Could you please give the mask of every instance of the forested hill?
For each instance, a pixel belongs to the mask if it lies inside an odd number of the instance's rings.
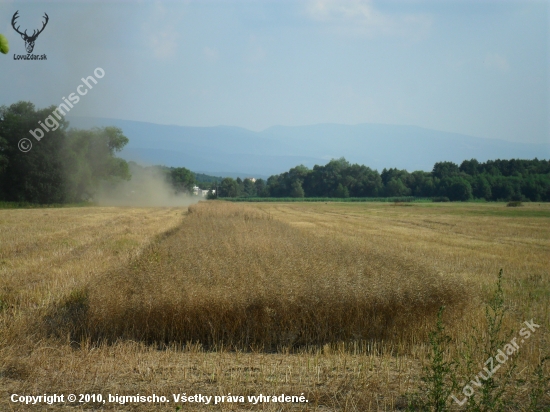
[[[151,164],[161,164],[171,167],[184,166],[194,171],[216,176],[265,177],[283,172],[301,163],[309,168],[327,163],[330,159],[344,157],[353,163],[363,164],[380,171],[384,168],[430,171],[435,162],[448,161],[459,163],[466,159],[475,158],[479,160],[522,158],[523,159],[550,158],[550,145],[524,143],[482,138],[412,126],[375,124],[342,125],[336,124],[324,124],[304,126],[277,126],[258,132],[236,127],[223,126],[211,127],[188,127],[115,119],[69,117],[71,126],[81,128],[112,126],[121,128],[130,141],[120,154],[124,159]]]

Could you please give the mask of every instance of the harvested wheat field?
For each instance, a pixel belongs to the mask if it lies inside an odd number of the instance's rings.
[[[517,336],[518,352],[511,354],[485,385],[473,385],[470,405],[449,401],[452,410],[549,410],[548,364],[541,361],[550,354],[549,334],[550,320],[550,204],[533,204],[511,209],[502,204],[364,203],[280,203],[236,204],[209,200],[186,208],[85,208],[0,210],[0,410],[60,410],[167,411],[186,410],[345,411],[424,410],[438,395],[422,367],[435,364],[433,342],[439,342],[442,363],[459,382],[445,397],[465,398],[463,389],[483,368],[488,357]],[[63,403],[27,405],[10,401],[12,395],[65,394]],[[166,396],[166,402],[124,401],[107,396]],[[101,394],[105,402],[90,398],[67,403],[68,394]],[[201,402],[182,402],[182,395],[212,397]],[[433,335],[441,306],[444,332]],[[495,293],[499,269],[503,269],[502,294]],[[530,337],[518,333],[532,319]],[[444,363],[453,359],[461,360],[458,365]],[[256,397],[268,394],[269,403]],[[447,374],[442,383],[450,388]]]

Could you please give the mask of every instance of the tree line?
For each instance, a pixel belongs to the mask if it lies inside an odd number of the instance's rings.
[[[550,160],[494,160],[480,163],[476,159],[466,160],[459,165],[452,162],[437,162],[431,172],[399,170],[395,168],[385,169],[380,173],[364,165],[351,164],[344,158],[330,160],[326,165],[316,165],[311,169],[302,165],[264,180],[221,178],[194,173],[186,168],[155,167],[174,192],[192,193],[193,185],[200,184],[202,189],[217,189],[209,197],[288,197],[299,198],[330,197],[334,198],[417,197],[433,198],[437,200],[466,201],[473,199],[535,201],[550,201]],[[20,140],[29,138],[29,130],[34,129],[43,121],[52,116],[55,106],[39,110],[30,102],[19,102],[8,106],[0,106],[0,201],[47,204],[58,203],[74,203],[93,200],[101,186],[116,188],[117,183],[131,178],[131,173],[142,172],[139,165],[127,162],[115,156],[129,141],[117,127],[96,128],[89,130],[69,129],[69,123],[61,117],[40,141],[33,141],[34,148],[24,154],[18,146]]]
[[[465,160],[459,165],[448,161],[436,163],[431,172],[418,171],[410,172],[395,168],[383,169],[382,173],[363,165],[351,164],[344,158],[330,160],[325,166],[316,165],[311,169],[301,165],[281,174],[271,176],[266,181],[259,179],[255,181],[227,178],[223,179],[219,187],[219,197],[293,197],[297,198],[320,197],[346,198],[351,197],[405,197],[410,196],[430,198],[442,201],[466,201],[476,199],[484,199],[488,201],[550,201],[550,161],[537,159],[529,160],[514,159],[508,160],[492,160],[485,162],[480,162],[475,159]]]

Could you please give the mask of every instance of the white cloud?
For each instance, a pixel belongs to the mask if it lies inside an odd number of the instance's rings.
[[[176,54],[177,48],[177,32],[172,29],[167,29],[162,31],[150,34],[150,38],[149,45],[155,57],[160,58],[167,58],[172,57]]]
[[[218,60],[219,54],[218,50],[214,48],[211,48],[207,46],[203,48],[203,55],[208,61],[213,62],[217,60]]]
[[[488,70],[496,70],[502,72],[508,72],[510,68],[507,58],[496,53],[488,53],[485,57],[483,65]]]
[[[178,13],[174,13],[173,10],[167,11],[165,5],[158,1],[152,5],[153,10],[148,21],[143,24],[142,29],[146,39],[146,43],[149,48],[151,53],[157,58],[162,59],[166,59],[175,56],[178,49],[179,34],[177,28],[181,21],[181,17]]]
[[[267,52],[254,35],[250,36],[246,56],[246,60],[250,63],[257,64],[266,60]]]
[[[351,19],[358,18],[373,22],[381,17],[381,15],[375,11],[368,0],[317,0],[313,0],[309,4],[308,11],[311,17],[319,20],[344,19]]]
[[[430,15],[420,13],[398,14],[393,15],[379,11],[375,8],[370,0],[310,0],[306,11],[308,16],[312,19],[332,24],[333,29],[343,34],[353,34],[371,36],[386,35],[418,38],[424,36],[430,29],[432,21]]]

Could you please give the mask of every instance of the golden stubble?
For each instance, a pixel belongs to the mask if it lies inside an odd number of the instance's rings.
[[[238,350],[258,349],[272,351],[285,347],[296,348],[342,341],[382,340],[396,342],[413,328],[418,335],[425,327],[425,320],[435,316],[439,307],[446,306],[450,315],[459,315],[466,305],[467,287],[464,282],[450,275],[443,277],[428,267],[421,266],[412,258],[382,250],[373,242],[316,235],[270,217],[249,206],[211,202],[189,207],[189,214],[180,227],[169,236],[156,242],[139,258],[126,268],[118,269],[90,282],[85,292],[87,308],[86,314],[74,320],[74,328],[66,331],[96,341],[115,341],[120,338],[149,342],[198,342],[210,348],[223,346]],[[68,305],[75,305],[73,300],[60,308],[67,321]]]
[[[519,376],[527,377],[544,353],[548,353],[549,279],[547,258],[550,254],[549,217],[502,216],[503,204],[475,205],[470,204],[397,206],[389,204],[260,204],[244,205],[196,205],[187,217],[185,209],[95,208],[15,210],[0,211],[0,297],[2,301],[0,343],[0,408],[8,410],[45,410],[18,406],[9,402],[9,394],[69,393],[140,394],[202,393],[208,395],[307,394],[308,405],[264,405],[262,410],[338,410],[347,411],[394,410],[404,405],[403,393],[418,387],[421,367],[427,355],[427,332],[434,322],[433,308],[446,298],[448,330],[454,340],[452,352],[461,354],[463,340],[476,329],[485,331],[483,305],[494,285],[499,268],[503,267],[509,317],[506,326],[517,330],[521,321],[533,319],[542,326],[519,354]],[[271,336],[268,328],[261,328],[254,345],[237,333],[222,345],[206,340],[201,344],[183,341],[189,331],[205,334],[199,319],[206,320],[222,331],[210,336],[228,336],[229,325],[243,326],[243,319],[256,319],[256,325],[271,319],[325,320],[325,327],[314,331],[328,339],[300,349],[300,339],[286,323],[286,334]],[[348,330],[335,331],[333,326],[353,318],[345,300],[353,302],[354,311],[369,299],[386,312],[386,319],[405,320],[411,324],[388,333],[383,327],[365,340],[348,339],[361,323]],[[175,405],[113,405],[104,405],[107,410],[175,410]],[[251,410],[251,405],[223,404],[219,410]],[[548,205],[531,204],[521,211],[548,211]],[[509,388],[525,398],[528,387]],[[266,352],[266,337],[278,342]],[[81,410],[99,410],[99,405],[81,405]],[[432,303],[415,307],[420,297]],[[48,410],[67,410],[67,406],[57,405]],[[449,287],[462,290],[458,297]],[[214,408],[194,405],[193,410]],[[143,321],[156,321],[145,328]],[[123,321],[131,313],[132,323]]]

